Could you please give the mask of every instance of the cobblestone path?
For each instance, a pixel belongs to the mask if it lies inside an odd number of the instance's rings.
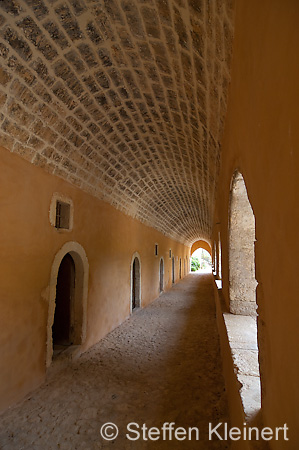
[[[53,449],[76,450],[113,449],[117,450],[168,449],[200,449],[204,450],[229,448],[228,442],[208,439],[209,423],[228,422],[228,416],[214,308],[212,279],[210,274],[190,274],[146,308],[138,311],[100,342],[60,371],[50,376],[45,384],[32,393],[30,397],[7,411],[1,416],[0,433],[0,448],[4,450],[48,450]],[[127,432],[132,439],[137,437],[136,432],[128,432],[126,425],[133,422],[141,426],[161,428],[164,422],[175,422],[175,427],[198,427],[198,441],[194,430],[191,434],[192,440],[168,440],[163,440],[162,431],[160,439],[155,441],[139,439],[132,441],[125,437]],[[119,428],[119,436],[114,441],[105,441],[100,434],[100,428],[107,422],[114,422]]]

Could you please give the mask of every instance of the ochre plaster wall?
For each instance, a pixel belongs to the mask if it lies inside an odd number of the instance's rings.
[[[130,287],[130,266],[133,253],[138,252],[141,259],[141,284],[142,306],[146,306],[159,295],[159,263],[162,255],[164,259],[164,285],[167,290],[171,285],[171,261],[169,257],[169,248],[175,256],[183,258],[189,257],[190,248],[173,241],[156,231],[125,215],[109,205],[83,192],[66,182],[28,163],[5,149],[0,148],[0,164],[1,168],[0,189],[1,217],[0,228],[1,242],[0,279],[1,290],[0,311],[0,346],[1,350],[0,369],[0,409],[3,409],[19,399],[43,381],[46,373],[46,335],[48,311],[48,304],[42,294],[49,284],[51,269],[55,255],[68,240],[78,242],[85,250],[89,264],[89,275],[87,309],[87,334],[83,347],[84,351],[99,340],[129,316],[131,292]],[[58,192],[72,199],[74,206],[74,225],[72,232],[58,231],[50,225],[49,216],[50,201],[54,192]],[[159,255],[155,258],[154,251],[155,242],[159,245]],[[176,280],[178,279],[179,261],[176,261]]]
[[[219,187],[218,206],[214,223],[220,222],[223,270],[223,293],[228,305],[228,218],[230,183],[235,169],[239,169],[244,178],[256,221],[256,244],[255,249],[256,277],[259,284],[257,289],[258,325],[262,387],[262,405],[264,424],[271,427],[289,425],[289,441],[270,441],[271,449],[297,449],[299,440],[299,410],[298,405],[299,393],[298,374],[299,370],[298,333],[299,313],[298,290],[298,234],[299,212],[298,204],[299,180],[299,60],[298,56],[299,40],[299,3],[294,0],[283,1],[279,0],[237,0],[236,6],[235,39],[233,53],[232,78],[222,151],[222,166]],[[215,227],[214,239],[219,228]]]
[[[202,240],[201,240],[194,242],[191,247],[191,254],[192,256],[193,252],[200,248],[201,248],[205,249],[212,257],[212,253],[210,245],[206,242]]]

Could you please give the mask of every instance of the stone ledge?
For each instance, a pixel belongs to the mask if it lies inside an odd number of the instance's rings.
[[[251,421],[257,414],[261,407],[261,391],[260,386],[257,337],[257,330],[256,319],[249,316],[243,316],[227,313],[223,313],[224,320],[234,365],[234,372],[240,385],[240,393],[246,421]]]
[[[258,355],[258,351],[256,329],[256,319],[249,316],[239,316],[229,313],[221,290],[214,278],[214,291],[216,307],[217,323],[220,340],[221,351],[224,375],[229,404],[231,425],[240,428],[246,423],[252,426],[262,427],[261,396],[259,373]],[[237,441],[232,443],[232,450],[265,450],[269,448],[267,443],[263,441]]]

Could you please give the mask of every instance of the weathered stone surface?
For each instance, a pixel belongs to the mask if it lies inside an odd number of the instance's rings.
[[[0,67],[0,83],[1,85],[6,86],[8,82],[12,79],[12,76],[4,69]]]
[[[44,28],[47,30],[54,42],[58,44],[62,49],[66,48],[69,45],[67,40],[64,34],[52,20],[49,20],[51,21],[47,21],[44,25]]]
[[[61,22],[65,30],[69,36],[73,41],[80,39],[82,36],[82,32],[76,19],[73,17],[67,4],[62,4],[62,5],[56,8],[55,11]]]
[[[29,17],[27,17],[20,21],[16,24],[21,28],[22,28],[25,35],[37,48],[43,55],[47,60],[53,60],[57,56],[57,52],[49,42],[45,38],[42,32],[35,22]]]
[[[40,19],[44,17],[48,14],[49,11],[48,8],[43,0],[25,0],[27,4],[33,11],[35,15],[38,19]]]
[[[22,9],[20,3],[15,0],[2,0],[1,5],[1,9],[2,7],[4,11],[14,16],[20,15],[19,14]]]
[[[12,49],[14,49],[23,59],[27,61],[31,59],[32,53],[30,48],[25,39],[20,38],[16,32],[9,27],[4,31],[4,39],[8,42]]]
[[[228,91],[233,31],[232,1],[206,2],[199,0],[105,0],[101,2],[78,0],[12,0],[1,2],[0,27],[0,70],[1,142],[24,158],[58,176],[62,176],[93,195],[107,198],[116,207],[129,214],[133,211],[136,218],[185,243],[209,236],[218,169],[220,164],[219,141],[222,131]],[[187,235],[185,229],[186,221],[192,224]],[[201,177],[208,182],[204,193]]]

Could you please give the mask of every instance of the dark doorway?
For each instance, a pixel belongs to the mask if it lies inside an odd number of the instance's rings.
[[[179,277],[181,280],[182,276],[182,264],[181,259],[180,257],[179,264]]]
[[[175,283],[175,260],[173,256],[172,259],[172,283]]]
[[[132,268],[132,311],[140,307],[140,265],[139,258],[135,257]]]
[[[74,296],[75,278],[75,265],[73,259],[70,254],[66,254],[62,260],[59,268],[57,280],[56,293],[54,322],[52,328],[53,346],[68,346],[72,344],[71,337],[71,315],[72,301]]]
[[[160,264],[160,280],[159,289],[160,293],[163,292],[164,288],[164,263],[162,258],[161,257]]]

